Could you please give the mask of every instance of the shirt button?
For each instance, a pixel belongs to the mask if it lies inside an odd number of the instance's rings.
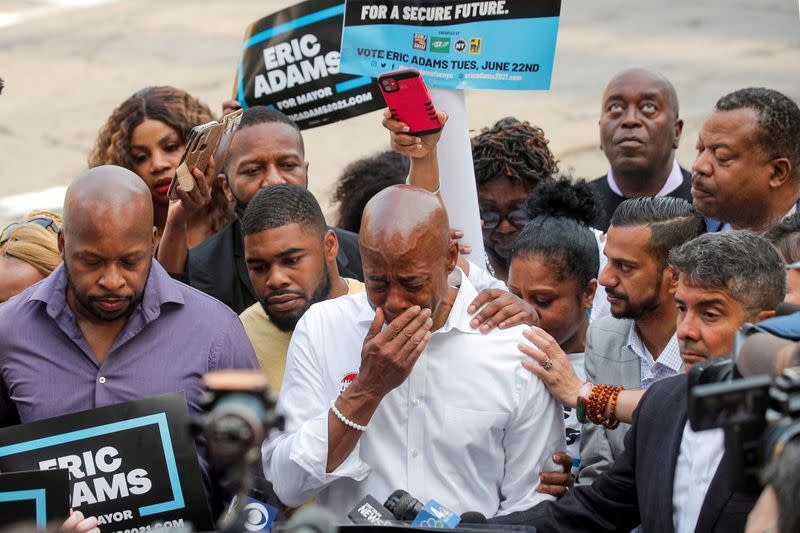
[[[420,400],[418,399],[414,399],[412,402],[412,406],[415,407],[419,407],[420,403]]]
[[[419,451],[417,449],[413,449],[411,453],[412,457],[416,458],[419,454]]]
[[[98,381],[100,384],[104,384],[106,382],[106,378],[102,376],[100,377],[99,377]]]

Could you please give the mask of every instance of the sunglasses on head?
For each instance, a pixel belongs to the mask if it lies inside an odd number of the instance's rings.
[[[503,220],[507,220],[509,223],[517,228],[522,228],[531,220],[528,211],[522,208],[517,209],[501,213],[493,211],[483,211],[479,214],[483,223],[483,229],[495,229],[501,224]]]
[[[0,245],[5,244],[12,237],[13,233],[18,227],[33,224],[37,225],[45,229],[51,229],[57,235],[60,231],[60,226],[52,218],[42,216],[32,218],[32,219],[20,222],[13,222],[5,227],[0,234]]]

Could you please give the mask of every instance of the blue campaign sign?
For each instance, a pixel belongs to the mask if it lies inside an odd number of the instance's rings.
[[[339,67],[341,34],[345,6],[343,0],[307,0],[262,18],[250,24],[246,30],[240,58],[234,96],[244,107],[263,105],[277,108],[296,122],[301,129],[316,127],[353,117],[382,108],[385,104],[375,81],[370,77],[342,74]]]
[[[561,4],[561,0],[500,0],[486,1],[432,0],[347,0],[341,46],[341,71],[355,75],[376,77],[383,72],[408,67],[420,69],[428,86],[451,89],[484,89],[523,90],[550,89]]]

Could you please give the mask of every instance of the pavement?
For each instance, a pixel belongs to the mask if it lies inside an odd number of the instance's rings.
[[[167,84],[185,89],[216,109],[231,93],[242,35],[248,23],[294,2],[290,0],[171,0],[0,0],[0,75],[7,85],[0,99],[0,220],[16,217],[29,208],[58,205],[65,186],[84,168],[98,130],[114,107],[143,86]],[[800,17],[796,0],[674,0],[670,1],[564,0],[551,90],[538,92],[471,91],[466,94],[470,128],[477,130],[504,116],[515,116],[543,127],[563,170],[572,170],[575,176],[591,178],[604,174],[607,165],[599,147],[597,123],[604,84],[615,72],[635,64],[654,68],[670,78],[677,90],[685,123],[678,161],[690,167],[699,125],[721,95],[749,85],[776,88],[800,102]],[[381,128],[379,111],[349,121],[304,131],[310,167],[310,187],[326,208],[336,178],[348,162],[386,148],[388,139]]]

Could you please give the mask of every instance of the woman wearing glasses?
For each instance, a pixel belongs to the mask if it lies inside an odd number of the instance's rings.
[[[4,302],[28,287],[48,276],[61,262],[58,246],[57,237],[61,227],[62,219],[60,215],[44,211],[37,211],[29,214],[19,222],[12,223],[5,227],[0,234],[0,303]]]
[[[504,118],[472,139],[472,151],[485,251],[487,255],[487,265],[496,278],[506,283],[508,276],[508,264],[512,244],[522,228],[530,219],[525,206],[528,195],[544,180],[550,180],[558,172],[557,163],[549,148],[543,131],[539,128],[512,118]]]
[[[114,110],[100,131],[89,159],[89,167],[111,164],[127,168],[140,176],[150,189],[153,200],[155,224],[159,240],[169,226],[169,243],[184,242],[187,249],[198,245],[233,220],[234,213],[216,178],[213,165],[209,165],[205,178],[183,201],[170,203],[167,194],[170,182],[185,150],[185,144],[193,127],[215,119],[208,107],[185,91],[167,86],[143,88]],[[183,271],[182,261],[176,271]]]

